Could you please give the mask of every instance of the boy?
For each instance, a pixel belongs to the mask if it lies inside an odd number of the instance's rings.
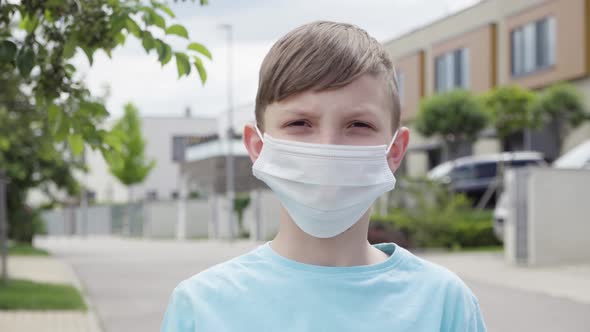
[[[443,268],[420,259],[391,242],[373,246],[367,242],[370,207],[376,198],[395,187],[393,172],[400,166],[409,140],[409,129],[400,126],[400,104],[392,61],[382,46],[364,31],[352,25],[329,22],[315,22],[295,29],[282,38],[271,48],[262,65],[255,109],[256,125],[244,127],[244,142],[253,162],[253,174],[273,190],[281,202],[280,230],[273,240],[246,254],[208,269],[180,283],[173,292],[162,326],[163,332],[215,331],[410,331],[415,332],[450,331],[480,332],[485,330],[477,299],[458,277]]]

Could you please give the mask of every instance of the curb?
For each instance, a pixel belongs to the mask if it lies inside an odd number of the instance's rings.
[[[103,332],[106,330],[102,321],[98,317],[95,311],[95,306],[90,299],[87,288],[71,265],[64,260],[60,259],[56,256],[52,256],[57,259],[65,265],[73,277],[74,285],[81,293],[87,306],[87,314],[90,326],[91,326],[91,332]]]

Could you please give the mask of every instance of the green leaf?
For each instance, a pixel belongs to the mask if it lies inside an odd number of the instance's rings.
[[[114,150],[118,152],[121,150],[122,141],[118,131],[114,130],[112,130],[104,134],[104,142],[110,147]]]
[[[141,30],[137,23],[132,19],[131,18],[127,18],[126,23],[127,30],[136,37],[139,38],[141,38]]]
[[[204,67],[201,59],[197,57],[194,57],[194,63],[197,70],[199,74],[202,84],[204,85],[207,79],[207,75],[206,71]]]
[[[103,48],[104,53],[110,58],[108,59],[112,59],[112,54],[111,49]]]
[[[3,40],[0,44],[0,62],[7,62],[9,63],[13,61],[15,57],[17,49],[16,45],[12,42],[8,40]]]
[[[212,59],[212,56],[208,49],[203,45],[199,43],[195,42],[191,43],[186,47],[190,50],[196,51],[197,52],[205,56],[210,59]]]
[[[122,29],[126,27],[126,21],[128,17],[126,13],[116,13],[110,18],[111,28],[111,32],[115,34],[119,33]]]
[[[93,63],[93,55],[95,51],[94,49],[93,49],[82,47],[82,49],[86,55],[89,61],[89,64],[92,65]]]
[[[149,53],[151,49],[152,49],[156,46],[155,41],[151,33],[147,31],[143,31],[142,34],[142,44],[146,52]]]
[[[166,29],[166,34],[171,35],[171,34],[180,36],[187,39],[189,38],[188,32],[184,26],[177,24],[173,24],[175,25],[172,25]]]
[[[10,147],[10,141],[9,139],[4,137],[0,137],[0,151],[7,151]]]
[[[157,38],[156,43],[159,57],[159,61],[164,65],[170,61],[172,56],[172,50],[170,46],[161,40]]]
[[[104,118],[108,117],[109,113],[106,109],[104,105],[98,102],[92,102],[84,101],[80,103],[80,107],[79,111],[80,111],[84,114],[88,114],[90,118]]]
[[[75,73],[76,69],[72,64],[65,64],[64,67],[65,71],[66,69],[67,74],[72,75]]]
[[[26,15],[22,18],[22,19],[19,24],[19,28],[24,29],[27,33],[31,34],[36,28],[39,22],[37,17],[35,17],[31,18],[30,16]]]
[[[163,4],[159,3],[153,2],[153,6],[163,11],[167,14],[172,18],[175,18],[175,14],[174,13],[170,8]]]
[[[45,20],[47,20],[49,22],[54,22],[54,19],[52,13],[49,9],[45,9],[44,14]]]
[[[56,123],[55,122],[56,120],[60,114],[61,110],[57,105],[53,104],[49,106],[48,111],[48,119],[50,124]]]
[[[69,144],[74,156],[79,156],[82,152],[84,149],[84,141],[81,135],[77,134],[73,134],[68,137]]]
[[[115,41],[118,43],[116,44],[124,45],[126,40],[125,34],[121,32],[120,32],[116,35],[115,36]]]
[[[54,143],[50,140],[43,140],[45,141],[41,142],[40,148],[38,151],[39,156],[41,160],[49,161],[53,159],[55,159],[55,155],[56,153],[53,144]]]
[[[63,55],[65,59],[68,59],[74,56],[77,45],[77,41],[75,37],[71,36],[64,45]]]
[[[23,47],[19,52],[16,58],[16,64],[18,69],[22,76],[27,77],[30,73],[35,64],[35,57],[32,49]]]
[[[165,19],[154,11],[155,12],[151,13],[151,19],[153,20],[153,24],[159,27],[164,30],[166,29]]]
[[[70,129],[70,118],[66,116],[60,116],[58,117],[59,119],[57,125],[56,133],[55,134],[56,140],[61,141],[66,140],[64,139],[68,136]]]
[[[176,52],[175,55],[178,73],[178,78],[183,77],[181,76],[186,75],[188,76],[190,74],[191,68],[188,57],[185,53]]]
[[[144,20],[148,25],[154,25],[159,27],[164,30],[166,29],[165,23],[165,19],[163,17],[156,13],[156,11],[149,7],[143,7],[144,13],[145,11]]]

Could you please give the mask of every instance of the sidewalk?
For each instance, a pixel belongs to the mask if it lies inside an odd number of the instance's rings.
[[[88,308],[88,312],[74,311],[0,311],[0,331],[5,332],[102,332],[100,325],[86,296],[84,296]],[[26,279],[41,282],[72,284],[84,295],[84,291],[80,282],[69,265],[53,257],[23,256],[10,256],[8,262],[8,270],[11,278]]]
[[[489,284],[539,293],[555,297],[568,299],[585,304],[590,304],[590,263],[583,264],[539,267],[524,267],[511,265],[505,262],[503,252],[491,252],[447,253],[431,253],[425,252],[418,255],[430,261],[446,267],[464,279],[482,282]]]

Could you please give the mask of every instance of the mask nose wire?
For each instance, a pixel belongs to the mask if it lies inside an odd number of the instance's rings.
[[[255,129],[258,135],[264,144],[264,140],[263,136],[260,131],[257,125],[257,123],[255,123]]]
[[[399,128],[394,134],[393,138],[392,139],[387,148],[386,153],[387,154],[389,154],[390,150],[394,143],[396,139],[399,132]]]

